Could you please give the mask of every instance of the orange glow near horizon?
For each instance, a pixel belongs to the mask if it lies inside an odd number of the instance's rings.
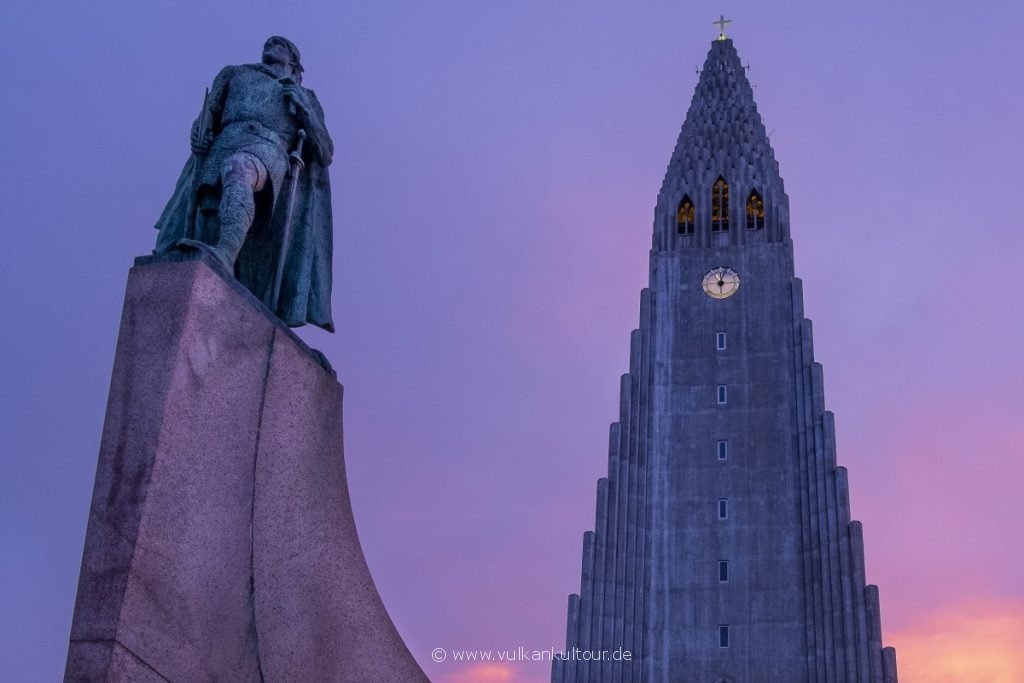
[[[975,683],[980,680],[989,683],[1022,683],[1024,676],[1024,602],[986,601],[973,601],[946,607],[927,615],[907,628],[886,638],[887,643],[896,646],[899,677],[903,683]]]
[[[907,627],[885,636],[885,644],[896,647],[899,677],[902,683],[1024,683],[1024,602],[989,599],[975,599],[942,607],[917,619]],[[548,679],[523,678],[524,673],[510,663],[483,662],[441,678],[442,683],[523,683]]]
[[[444,683],[511,683],[517,679],[513,678],[515,673],[510,664],[494,663],[481,663],[473,666],[468,669],[458,672],[444,679]]]

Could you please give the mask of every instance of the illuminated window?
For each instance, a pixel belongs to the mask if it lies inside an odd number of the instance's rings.
[[[695,208],[692,202],[688,196],[684,196],[679,205],[677,212],[677,227],[679,235],[692,235],[695,231]]]
[[[727,389],[726,385],[717,385],[717,402],[719,405],[723,405],[727,403]]]
[[[718,499],[718,520],[728,520],[728,499]]]
[[[712,187],[712,232],[726,232],[729,228],[729,188],[727,182],[720,175]]]
[[[724,461],[728,459],[728,441],[724,440],[717,441],[717,457],[719,461]]]
[[[716,350],[725,350],[727,347],[727,340],[726,333],[722,331],[716,332]]]
[[[764,228],[765,220],[765,216],[764,203],[762,198],[756,190],[751,192],[746,205],[746,224],[748,230],[759,230]]]
[[[719,560],[719,583],[727,583],[729,580],[729,561],[725,560]]]
[[[719,640],[720,648],[729,648],[730,642],[729,625],[719,625]]]

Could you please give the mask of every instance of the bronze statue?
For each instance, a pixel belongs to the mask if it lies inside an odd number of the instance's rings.
[[[156,225],[159,232],[155,253],[198,248],[208,252],[291,327],[311,323],[333,332],[331,311],[332,223],[330,187],[327,169],[332,160],[333,144],[325,125],[323,111],[313,91],[302,86],[303,69],[296,45],[276,35],[265,42],[261,63],[225,67],[215,78],[191,131],[191,155],[179,178],[176,189]]]

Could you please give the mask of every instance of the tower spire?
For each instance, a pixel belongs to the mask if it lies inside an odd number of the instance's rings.
[[[772,240],[788,237],[788,201],[770,140],[754,99],[753,89],[731,38],[714,40],[699,74],[699,79],[666,172],[659,197],[655,227],[655,245],[665,247],[675,244],[670,233],[674,228],[674,217],[683,196],[693,199],[706,192],[722,176],[735,191],[734,198],[745,198],[755,190],[772,212],[772,219],[766,226]]]

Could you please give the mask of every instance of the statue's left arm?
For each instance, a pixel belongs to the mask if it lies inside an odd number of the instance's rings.
[[[306,100],[300,108],[302,123],[307,135],[307,144],[321,165],[325,167],[329,165],[333,158],[334,149],[333,142],[327,130],[324,119],[324,112],[313,90],[303,88]]]

